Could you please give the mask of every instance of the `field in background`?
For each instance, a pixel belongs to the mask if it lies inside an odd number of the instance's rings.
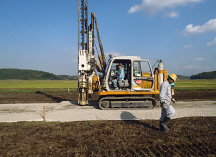
[[[177,80],[177,82],[175,84],[175,89],[216,89],[216,79],[212,79],[206,80],[208,79],[205,79],[201,80]]]
[[[77,80],[0,80],[0,104],[27,103],[49,103],[65,101],[77,101],[78,97],[78,93],[77,88],[78,85]],[[175,85],[175,94],[174,98],[178,101],[193,100],[216,100],[216,80],[178,80]],[[91,101],[98,101],[98,96],[96,92],[88,99]]]
[[[49,91],[67,91],[69,87],[69,89],[74,91],[76,90],[78,85],[76,80],[0,80],[0,92],[35,92],[36,90]]]
[[[0,80],[0,88],[77,88],[77,81],[75,80]]]
[[[138,121],[97,121],[75,122],[62,123],[56,122],[51,123],[37,122],[0,123],[0,148],[1,156],[215,156],[216,152],[216,147],[215,143],[216,137],[216,117],[195,117],[193,118],[186,118],[174,119],[168,124],[172,130],[167,134],[160,131],[158,121],[152,120]],[[77,101],[78,96],[77,87],[77,81],[65,80],[39,80],[41,81],[33,80],[0,80],[0,104],[23,103],[51,103],[65,101]],[[187,100],[215,100],[216,90],[216,80],[177,80],[175,87],[176,89],[175,96],[176,101]],[[98,97],[96,93],[89,101],[98,101]],[[69,87],[70,92],[67,91]]]
[[[40,89],[51,91],[64,91],[68,90],[68,88],[75,90],[77,89],[78,85],[77,80],[0,80],[0,91],[5,92],[3,91],[10,92],[31,92],[35,90]],[[175,84],[175,89],[216,89],[216,79],[211,79],[213,80],[177,80],[177,82]]]

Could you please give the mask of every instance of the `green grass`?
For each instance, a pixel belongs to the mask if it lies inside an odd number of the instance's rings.
[[[45,92],[45,93],[48,92],[68,92],[68,88],[48,88],[50,89],[46,88],[38,88],[30,89],[20,88],[12,89],[14,88],[1,89],[0,87],[0,92],[5,93],[3,92],[8,93],[12,92],[15,93],[26,93],[33,92],[35,93],[36,91]],[[77,92],[77,88],[69,88],[69,91],[72,92]]]
[[[42,91],[67,91],[69,87],[70,89],[70,91],[76,91],[78,85],[77,80],[0,80],[0,92],[35,92],[35,91],[40,89]],[[210,80],[177,80],[177,82],[175,84],[175,89],[216,89],[216,79],[212,79]]]
[[[39,88],[77,88],[77,80],[0,80],[0,88],[26,88],[30,89]]]
[[[209,80],[205,79],[203,80],[177,80],[177,82],[175,84],[175,89],[216,89],[216,79],[213,79]]]
[[[77,80],[0,80],[0,92],[34,92],[37,90],[44,91],[42,92],[53,91],[67,91],[69,87],[70,91],[72,91],[76,90],[78,85]]]

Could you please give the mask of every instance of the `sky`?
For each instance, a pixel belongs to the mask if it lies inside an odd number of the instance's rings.
[[[216,0],[88,0],[89,12],[96,12],[100,34],[105,53],[117,56],[139,56],[143,59],[148,59],[153,66],[158,58],[163,60],[164,68],[170,73],[181,75],[189,76],[203,72],[216,71]],[[0,68],[7,68],[28,69],[44,71],[60,75],[77,75],[78,41],[78,0],[0,0]]]

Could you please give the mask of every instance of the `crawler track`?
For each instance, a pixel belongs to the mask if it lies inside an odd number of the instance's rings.
[[[99,108],[103,110],[112,109],[132,108],[137,108],[137,109],[149,107],[155,107],[156,103],[156,100],[154,98],[150,97],[144,97],[132,96],[122,97],[110,96],[108,97],[104,97],[100,98],[99,103]]]

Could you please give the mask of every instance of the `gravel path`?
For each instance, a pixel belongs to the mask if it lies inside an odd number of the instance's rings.
[[[0,122],[7,122],[30,121],[43,121],[43,109],[45,105],[45,117],[46,121],[58,121],[62,122],[71,121],[77,121],[98,120],[136,120],[153,119],[157,120],[160,118],[160,114],[161,110],[160,107],[153,108],[139,109],[129,109],[107,110],[103,110],[97,109],[97,103],[91,103],[90,106],[79,106],[74,102],[65,101],[60,103],[45,103],[23,104],[0,104]],[[179,101],[173,105],[176,111],[176,118],[186,117],[201,116],[216,116],[216,101],[186,101],[188,102]]]

